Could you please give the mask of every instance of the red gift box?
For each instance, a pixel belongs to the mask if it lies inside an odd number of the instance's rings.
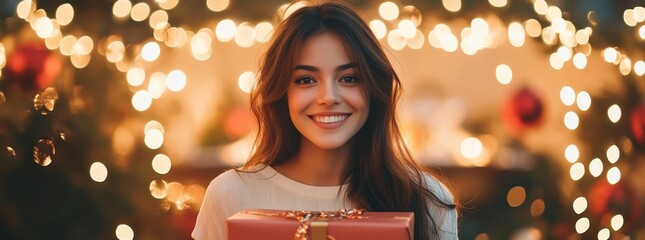
[[[414,213],[410,212],[364,212],[359,215],[352,217],[313,217],[308,221],[302,221],[307,223],[305,230],[309,240],[326,239],[327,235],[336,240],[364,239],[383,240],[412,240],[414,235]],[[300,211],[290,211],[259,209],[245,209],[228,218],[228,240],[246,240],[253,239],[276,240],[284,240],[299,239],[295,237],[301,225],[301,221],[292,217],[294,212],[301,213]],[[333,214],[337,212],[324,212]],[[287,216],[291,212],[291,217]]]

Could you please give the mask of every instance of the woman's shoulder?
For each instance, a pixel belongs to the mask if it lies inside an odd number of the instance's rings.
[[[233,189],[238,189],[246,185],[250,182],[255,181],[262,178],[265,174],[264,169],[259,166],[254,166],[247,170],[234,169],[230,169],[222,173],[213,179],[210,183],[208,187],[208,191],[222,192]]]
[[[447,203],[454,203],[454,197],[452,193],[448,187],[440,180],[442,179],[430,173],[424,172],[422,174],[425,187],[430,191],[435,194],[438,198]]]

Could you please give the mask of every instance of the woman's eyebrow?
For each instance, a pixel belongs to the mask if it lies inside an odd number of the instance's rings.
[[[295,68],[295,70],[302,70],[314,72],[318,72],[320,71],[319,68],[313,66],[307,65],[297,65]],[[348,69],[355,68],[357,65],[354,63],[346,63],[348,64],[344,64],[337,67],[335,71],[337,72],[342,71]]]

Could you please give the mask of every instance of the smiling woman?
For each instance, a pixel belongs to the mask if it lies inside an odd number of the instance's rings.
[[[457,208],[452,195],[441,182],[427,172],[413,159],[401,137],[396,116],[396,105],[400,92],[400,80],[368,25],[351,8],[341,2],[325,2],[320,4],[307,5],[295,11],[278,26],[262,62],[257,86],[251,94],[251,107],[259,121],[255,151],[242,169],[228,171],[215,178],[208,187],[192,236],[197,239],[219,239],[226,235],[226,219],[238,211],[251,208],[298,210],[332,211],[342,208],[358,208],[370,211],[414,212],[414,239],[457,239]]]

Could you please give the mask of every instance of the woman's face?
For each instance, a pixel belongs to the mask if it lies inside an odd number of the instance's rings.
[[[287,94],[287,98],[290,117],[295,127],[303,136],[303,141],[308,141],[323,149],[336,149],[345,145],[360,129],[366,122],[369,112],[369,99],[362,86],[363,79],[357,79],[357,65],[350,61],[349,57],[340,38],[335,34],[326,32],[308,39],[301,50],[299,59],[296,59],[295,69],[292,75]]]

